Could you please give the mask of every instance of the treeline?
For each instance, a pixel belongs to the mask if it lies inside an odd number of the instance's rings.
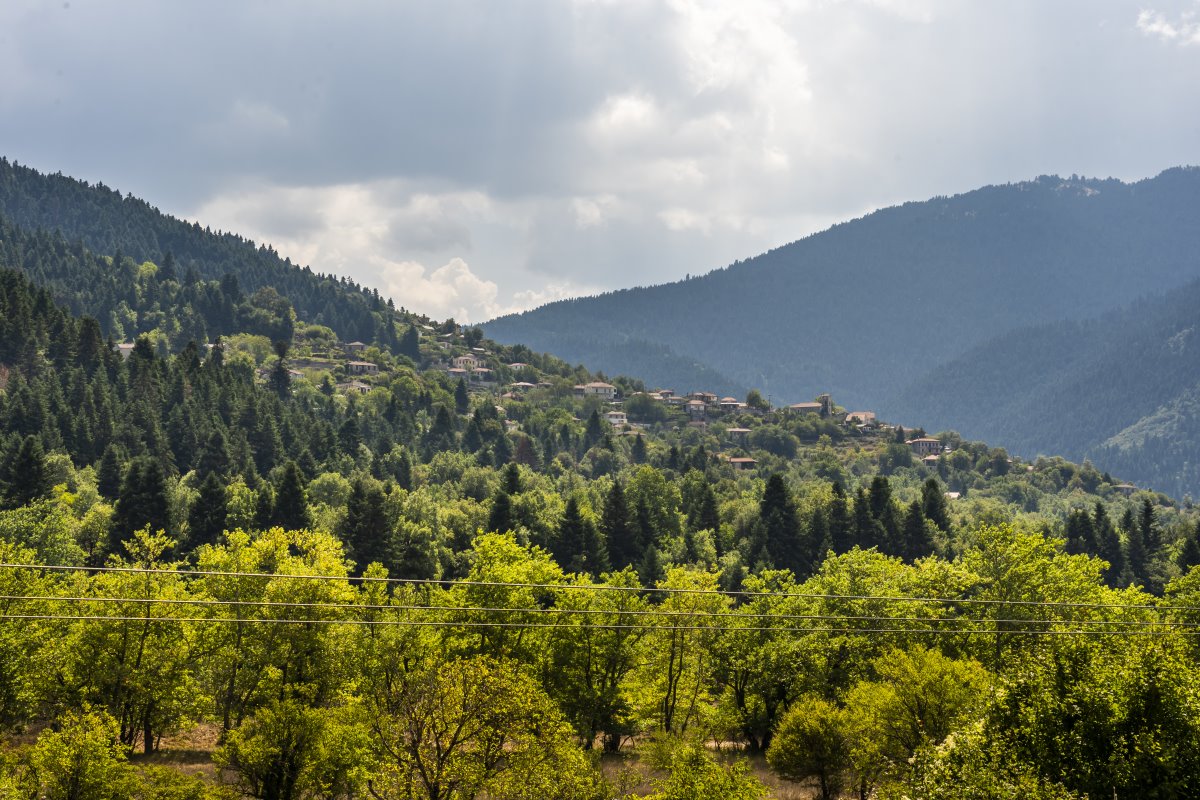
[[[1200,484],[1191,454],[1200,438],[1194,412],[1197,404],[1196,370],[1200,364],[1194,334],[1196,304],[1200,301],[1200,283],[1192,282],[1159,298],[1140,300],[1119,311],[1092,320],[1021,329],[969,352],[959,359],[922,375],[889,405],[899,415],[958,430],[993,441],[1003,441],[1012,451],[1024,454],[1053,453],[1076,459],[1087,458],[1140,484],[1179,496],[1196,492]]]
[[[761,753],[788,780],[812,781],[826,799],[852,788],[861,796],[1081,798],[1087,796],[1191,797],[1199,790],[1200,706],[1194,698],[1197,572],[1172,582],[1163,605],[1139,591],[1106,588],[1101,561],[1063,552],[1061,543],[1005,526],[974,528],[972,548],[952,560],[930,557],[911,564],[859,548],[828,558],[803,582],[786,571],[763,571],[734,593],[721,592],[717,574],[700,566],[671,566],[648,592],[628,568],[594,579],[567,573],[541,548],[522,546],[512,534],[475,537],[463,581],[450,585],[391,582],[377,565],[355,580],[337,538],[317,532],[236,532],[194,553],[196,573],[170,559],[171,541],[143,531],[101,572],[48,571],[37,567],[0,567],[6,624],[0,627],[0,718],[8,725],[56,717],[36,743],[0,753],[0,785],[13,797],[52,795],[80,775],[109,788],[101,797],[146,796],[172,786],[186,797],[226,796],[223,789],[157,771],[139,773],[125,762],[130,747],[153,753],[167,735],[195,721],[209,721],[223,731],[214,758],[238,792],[257,798],[530,796],[573,798],[629,796],[602,778],[587,750],[635,748],[668,770],[654,798],[763,797],[763,787],[742,771],[723,769],[689,743],[736,740]],[[7,565],[35,563],[38,553],[5,540],[0,553]]]
[[[249,297],[265,289],[284,298],[307,322],[329,326],[345,341],[393,343],[395,321],[404,320],[376,290],[368,290],[344,278],[319,274],[280,257],[271,247],[261,246],[234,234],[218,232],[165,215],[141,199],[123,195],[101,184],[91,185],[59,174],[47,175],[0,157],[0,220],[7,220],[8,230],[0,230],[0,237],[11,237],[13,226],[29,231],[44,231],[58,257],[41,259],[28,269],[38,283],[52,287],[59,301],[108,323],[102,304],[113,299],[106,280],[94,288],[88,281],[88,264],[79,249],[132,259],[135,265],[150,261],[163,267],[170,260],[169,273],[159,278],[179,280],[185,288],[198,282],[218,282],[231,274]],[[116,297],[112,307],[118,308],[121,297]]]

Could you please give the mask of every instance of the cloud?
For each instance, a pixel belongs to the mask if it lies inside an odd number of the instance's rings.
[[[270,243],[293,260],[379,288],[412,287],[397,303],[432,313],[439,309],[472,319],[572,292],[666,281],[726,265],[883,205],[1054,172],[1135,178],[1199,159],[1200,83],[1177,63],[1196,50],[1160,47],[1197,37],[1195,4],[1166,0],[1136,19],[1093,0],[982,0],[964,5],[908,0],[743,0],[668,0],[655,4],[554,0],[494,4],[296,3],[282,16],[269,4],[184,4],[126,0],[115,6],[80,0],[67,7],[33,0],[0,2],[0,139],[9,158],[131,191],[167,211]]]
[[[1176,21],[1169,21],[1164,13],[1152,10],[1142,10],[1137,17],[1136,26],[1143,34],[1157,38],[1164,42],[1182,45],[1200,45],[1200,20],[1197,20],[1195,12],[1182,12]]]

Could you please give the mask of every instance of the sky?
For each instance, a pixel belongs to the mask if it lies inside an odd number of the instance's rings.
[[[165,212],[253,238],[318,271],[348,275],[420,313],[474,323],[560,298],[702,274],[888,205],[1052,174],[1141,179],[1178,164],[1200,164],[1200,0],[1147,0],[1148,5],[1098,0],[919,0],[615,2],[608,0],[378,2],[89,0],[0,2],[0,154],[47,172],[60,172],[140,196]]]

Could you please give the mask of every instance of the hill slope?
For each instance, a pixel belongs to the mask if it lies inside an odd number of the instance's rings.
[[[1086,318],[1121,306],[1151,290],[1177,286],[1200,274],[1200,169],[1177,168],[1140,182],[1049,177],[889,208],[709,274],[681,282],[559,302],[485,324],[487,335],[502,342],[520,341],[576,361],[586,352],[592,367],[635,375],[651,383],[666,382],[651,371],[655,365],[634,363],[620,345],[638,340],[665,345],[684,359],[695,359],[743,385],[760,387],[780,399],[806,399],[823,390],[852,405],[876,405],[879,398],[895,394],[917,374],[999,334],[1031,324]]]
[[[934,428],[951,427],[969,436],[987,437],[1023,454],[1054,453],[1074,459],[1091,458],[1100,467],[1177,496],[1200,493],[1200,465],[1194,455],[1200,448],[1200,338],[1200,282],[1192,282],[1155,300],[1143,300],[1093,320],[1031,327],[999,337],[922,376],[885,404],[905,417]]]

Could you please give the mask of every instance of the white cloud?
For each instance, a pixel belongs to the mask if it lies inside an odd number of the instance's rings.
[[[1153,10],[1143,10],[1139,13],[1136,23],[1137,28],[1145,35],[1156,37],[1165,42],[1183,45],[1200,45],[1200,23],[1195,12],[1182,12],[1176,21],[1170,21],[1164,13]]]
[[[462,8],[453,4],[300,4],[283,17],[262,4],[233,4],[217,15],[203,5],[127,0],[115,14],[103,3],[0,2],[0,138],[10,158],[131,191],[168,211],[270,243],[294,260],[380,288],[412,287],[397,303],[471,319],[580,291],[665,281],[726,265],[878,206],[1053,172],[1136,178],[1198,159],[1194,132],[1200,124],[1200,84],[1159,41],[1185,44],[1200,35],[1192,0],[1162,0],[1136,17],[1090,0],[987,0],[953,5],[926,0],[670,0],[661,4],[549,0]]]

